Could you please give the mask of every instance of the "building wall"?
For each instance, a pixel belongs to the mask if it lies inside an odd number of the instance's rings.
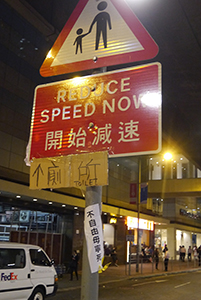
[[[201,246],[201,234],[197,234],[197,244],[196,242],[197,246],[197,247]]]
[[[167,230],[167,245],[169,252],[171,258],[175,258],[176,242],[175,228],[173,227],[168,227]]]
[[[27,167],[24,161],[26,155],[26,151],[27,141],[20,139],[2,131],[0,131],[0,141],[4,141],[0,144],[0,166],[28,174],[29,172],[29,167]]]
[[[126,230],[125,219],[123,218],[118,218],[117,224],[114,226],[116,227],[115,230],[116,231],[115,238],[115,245],[117,249],[118,263],[121,264],[125,264],[126,258]]]
[[[82,261],[83,249],[84,231],[84,216],[83,212],[78,212],[76,209],[74,213],[73,230],[73,240],[72,251],[77,250],[79,253],[80,259],[78,267],[78,270],[82,268]]]
[[[169,198],[167,199],[163,199],[163,215],[165,218],[169,218],[174,219],[176,216],[175,200],[174,198]]]

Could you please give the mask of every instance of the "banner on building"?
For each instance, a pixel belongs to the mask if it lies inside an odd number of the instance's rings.
[[[141,183],[141,198],[140,203],[143,204],[147,204],[148,190],[148,183]]]
[[[137,183],[130,183],[130,204],[137,204]]]
[[[138,198],[139,200],[138,195],[138,183],[130,183],[130,204],[137,204]],[[141,183],[141,197],[140,202],[141,204],[145,204],[147,203],[148,191],[148,184],[147,182],[145,183]]]
[[[95,204],[89,206],[85,208],[85,214],[84,227],[85,235],[87,246],[88,257],[91,273],[93,273],[98,272],[101,268],[102,270],[102,259],[104,255],[103,242],[103,235],[102,222],[100,213],[99,204]]]

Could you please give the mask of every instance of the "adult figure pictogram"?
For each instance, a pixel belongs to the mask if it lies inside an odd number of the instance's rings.
[[[107,8],[107,2],[105,1],[103,1],[98,4],[97,9],[101,12],[96,15],[94,19],[91,24],[91,25],[89,29],[89,33],[91,32],[94,25],[95,23],[96,25],[96,43],[95,50],[98,50],[99,45],[100,41],[101,33],[102,35],[104,46],[104,48],[107,48],[107,25],[111,31],[111,28],[112,30],[110,15],[106,12],[102,12],[104,10]]]

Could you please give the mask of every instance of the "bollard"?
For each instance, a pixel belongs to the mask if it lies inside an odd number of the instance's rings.
[[[143,272],[143,258],[141,258],[141,275]]]
[[[152,274],[154,271],[154,259],[152,259]]]

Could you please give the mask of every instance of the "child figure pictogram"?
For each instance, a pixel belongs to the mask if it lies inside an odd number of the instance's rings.
[[[76,49],[75,54],[79,53],[78,52],[78,48],[80,48],[80,53],[82,53],[82,40],[85,36],[89,34],[89,32],[84,34],[81,33],[83,33],[83,29],[81,28],[79,28],[76,32],[78,35],[76,39],[75,40],[73,45],[77,44],[76,45]]]

